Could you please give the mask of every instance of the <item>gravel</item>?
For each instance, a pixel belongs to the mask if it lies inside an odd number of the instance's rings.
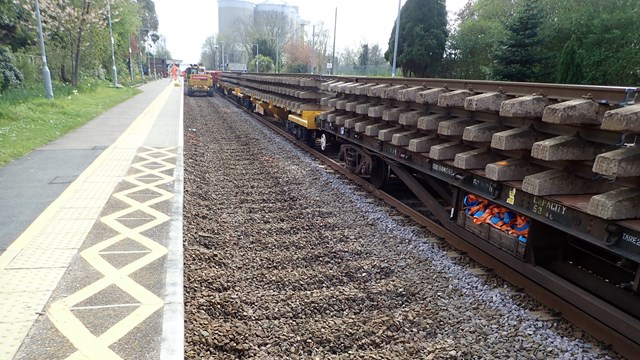
[[[465,257],[452,256],[451,249],[389,207],[318,163],[311,157],[254,121],[242,111],[217,96],[213,98],[185,98],[185,200],[184,207],[185,275],[185,354],[188,359],[282,358],[393,359],[618,359],[616,355],[562,319],[536,320],[531,312],[547,309],[493,275],[475,275],[468,270],[479,266]]]

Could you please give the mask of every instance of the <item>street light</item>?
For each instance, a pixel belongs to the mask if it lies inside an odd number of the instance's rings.
[[[222,71],[225,71],[225,64],[224,47],[224,41],[220,41],[221,45],[221,53],[222,67]]]
[[[259,49],[259,45],[257,44],[252,44],[252,46],[255,45],[256,47],[256,73],[260,72],[259,71],[258,65],[259,61],[258,62]]]
[[[115,57],[115,47],[112,28],[112,24],[110,6],[110,0],[107,0],[108,21],[111,45],[112,58],[113,66],[113,86],[117,88],[121,86],[118,83],[117,75],[117,71]]]
[[[144,71],[142,61],[142,31],[145,30],[149,30],[145,28],[140,28],[139,31],[138,47],[139,49],[139,62],[141,73],[141,79],[143,82],[145,81],[144,76]]]
[[[42,56],[43,66],[43,76],[45,88],[45,96],[49,99],[53,99],[53,92],[52,88],[50,72],[47,65],[47,61],[44,42],[39,4],[39,0],[35,0],[35,7],[37,24],[39,35],[39,39]]]
[[[214,66],[216,68],[219,70],[220,68],[220,64],[218,62],[218,49],[219,47],[216,43],[214,46],[215,51]]]

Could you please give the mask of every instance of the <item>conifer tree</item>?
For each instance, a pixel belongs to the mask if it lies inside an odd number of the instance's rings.
[[[584,76],[581,58],[579,53],[576,39],[573,36],[564,46],[559,59],[556,81],[557,83],[572,84],[578,84],[583,83],[583,78]]]
[[[543,65],[547,57],[541,50],[544,39],[540,32],[544,17],[539,0],[527,0],[515,8],[515,12],[505,25],[506,38],[498,43],[496,50],[493,55],[493,61],[492,72],[495,79],[499,80],[529,82],[539,81],[545,70]]]
[[[448,33],[445,0],[407,0],[401,11],[397,60],[398,66],[402,68],[405,74],[418,77],[428,77],[437,75],[442,63]],[[395,25],[393,26],[389,42],[389,47],[385,54],[385,59],[392,64],[395,38]]]

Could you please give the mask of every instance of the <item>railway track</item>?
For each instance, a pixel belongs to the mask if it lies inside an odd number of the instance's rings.
[[[614,186],[614,192],[623,189],[635,189],[637,183],[628,164],[635,156],[635,143],[620,146],[634,130],[633,120],[638,106],[632,104],[639,89],[532,84],[523,84],[445,80],[440,81],[381,79],[301,77],[296,85],[287,87],[278,76],[232,75],[226,79],[237,93],[231,97],[247,107],[246,98],[265,102],[300,114],[315,102],[326,104],[325,113],[318,116],[319,128],[369,150],[377,149],[395,175],[399,177],[435,215],[435,222],[348,170],[341,164],[306,145],[299,144],[332,167],[370,191],[516,286],[524,289],[535,298],[561,313],[565,317],[599,339],[612,345],[617,352],[631,359],[640,351],[640,325],[636,311],[638,303],[637,291],[638,271],[632,281],[632,294],[605,296],[594,290],[599,284],[585,277],[580,266],[569,268],[560,264],[537,267],[531,254],[525,261],[503,251],[460,226],[461,204],[443,204],[433,196],[435,185],[429,192],[415,175],[422,169],[420,163],[405,154],[413,149],[405,143],[392,141],[395,137],[373,143],[365,131],[357,132],[358,122],[372,125],[370,108],[379,108],[387,129],[393,128],[393,119],[401,125],[391,135],[409,133],[410,140],[428,136],[428,131],[415,131],[415,116],[440,115],[435,107],[419,108],[411,103],[419,93],[429,92],[450,94],[451,101],[463,104],[464,111],[453,105],[446,112],[450,122],[460,121],[463,125],[459,133],[465,146],[477,146],[483,141],[469,141],[468,128],[492,128],[489,137],[528,122],[527,127],[545,135],[536,139],[550,139],[574,132],[572,147],[576,147],[575,138],[586,138],[592,144],[603,146],[598,154],[592,155],[594,161],[554,158],[539,162],[535,159],[530,162],[549,169],[566,171],[570,169],[581,177],[589,169],[616,174],[607,181]],[[521,112],[538,99],[544,99],[543,110],[553,104],[557,110],[557,119],[544,122],[530,115],[519,114],[503,120],[505,114],[484,110],[469,110],[467,98],[479,95],[492,98],[500,96],[503,101],[521,99],[523,103],[515,106]],[[490,172],[464,168],[456,155],[456,161],[442,161],[444,165],[457,171],[451,182],[455,187],[467,181],[459,168],[482,179]],[[596,104],[596,120],[570,120],[566,112],[566,100],[572,104],[568,107],[574,112],[586,102]],[[545,195],[543,191],[535,196],[546,196],[554,204],[562,204],[584,213],[589,213],[585,204],[593,195],[570,195],[580,199],[580,207],[567,196],[560,203],[561,196]],[[293,137],[286,131],[252,112],[253,116],[294,141],[306,138],[297,133]],[[607,164],[611,169],[596,165],[599,160],[613,152],[623,154]],[[622,252],[623,259],[635,259],[636,250]],[[522,182],[511,180],[502,182],[521,190]],[[544,151],[560,154],[556,141]],[[545,228],[548,218],[538,226],[551,236],[556,233]],[[634,229],[634,220],[619,220],[623,224]],[[454,141],[451,135],[441,136],[442,130],[440,125],[437,137]],[[525,178],[542,170],[537,168],[519,176]],[[631,113],[632,117],[613,118],[622,112]],[[472,186],[461,186],[455,191],[474,190]],[[497,159],[493,157],[481,163],[483,167]],[[589,237],[579,232],[573,232],[578,237]],[[618,132],[610,131],[614,121]],[[313,86],[332,93],[315,91]],[[590,226],[598,225],[597,221],[590,220]],[[492,149],[492,154],[505,155]],[[521,160],[523,151],[515,155]],[[598,212],[598,219],[607,217]],[[437,108],[449,106],[438,103]],[[617,140],[618,150],[612,148]],[[404,113],[406,125],[401,121]],[[516,140],[506,138],[505,143]],[[441,117],[438,122],[448,121]],[[487,152],[486,146],[480,153]]]
[[[185,352],[187,358],[227,358],[254,357],[287,358],[493,358],[619,358],[564,321],[556,318],[541,320],[527,312],[544,310],[542,306],[476,264],[362,189],[300,150],[290,142],[248,118],[247,114],[216,97],[188,99],[185,103]]]

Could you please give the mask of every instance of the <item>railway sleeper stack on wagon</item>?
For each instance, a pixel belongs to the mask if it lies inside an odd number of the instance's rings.
[[[250,110],[279,119],[285,122],[288,130],[300,140],[312,145],[318,135],[318,130],[315,120],[316,116],[328,110],[327,106],[318,105],[322,95],[319,90],[321,81],[313,77],[301,76],[289,76],[285,77],[250,74],[224,73],[219,84],[223,91],[236,97],[238,103]]]
[[[638,89],[626,88],[424,79],[377,79],[302,75],[250,74],[224,73],[220,84],[227,93],[232,93],[248,108],[280,119],[306,135],[297,137],[312,145],[320,137],[322,149],[331,140],[338,142],[349,161],[363,161],[367,164],[351,164],[378,185],[383,187],[391,173],[403,180],[448,228],[467,239],[480,240],[500,249],[517,261],[543,269],[597,295],[615,308],[632,315],[623,319],[612,317],[608,325],[615,329],[630,327],[639,331],[636,343],[640,342],[640,174],[640,106],[637,102]],[[528,232],[513,232],[516,222],[497,224],[470,213],[465,201],[469,195],[486,201],[493,214],[510,212],[522,222],[526,218]],[[497,258],[505,256],[486,248]]]

